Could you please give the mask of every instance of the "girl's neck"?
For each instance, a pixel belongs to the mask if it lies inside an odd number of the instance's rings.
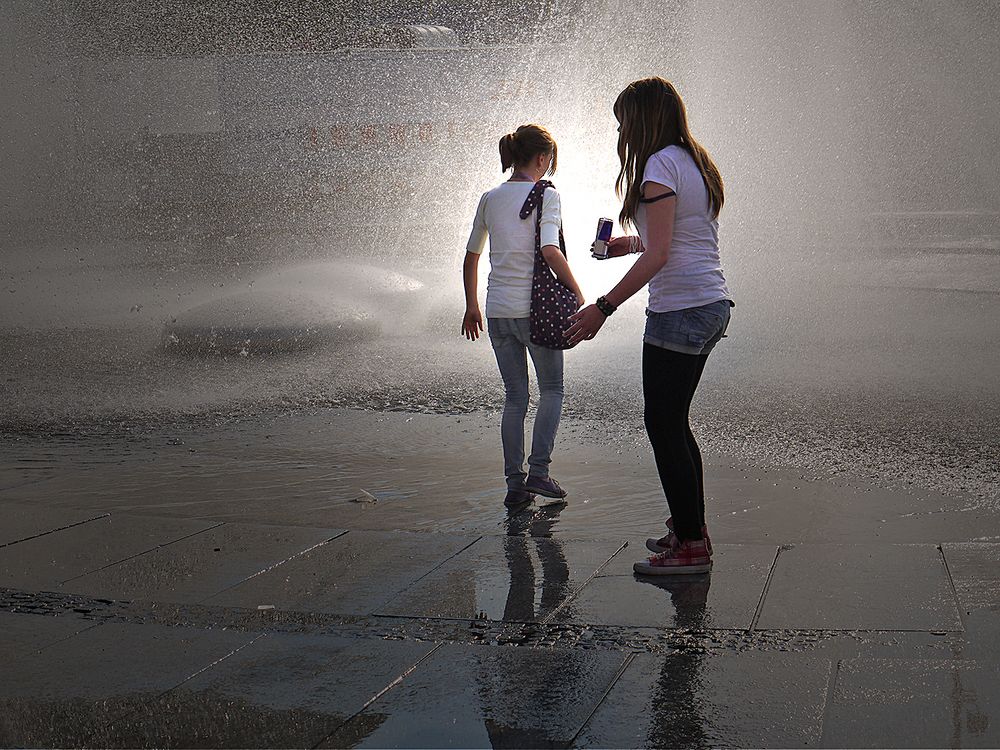
[[[515,169],[508,181],[515,182],[536,182],[541,178],[536,178],[525,170]]]

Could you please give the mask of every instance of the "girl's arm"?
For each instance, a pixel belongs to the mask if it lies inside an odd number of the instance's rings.
[[[676,206],[676,196],[671,196],[647,205],[646,211],[649,245],[621,280],[605,297],[611,305],[618,307],[647,284],[666,263],[669,256]],[[569,317],[573,324],[565,333],[569,343],[575,344],[583,340],[593,338],[603,325],[607,317],[594,305],[590,305]],[[655,182],[647,182],[643,197],[654,198],[669,192],[669,188]]]
[[[480,255],[472,252],[467,252],[463,264],[463,279],[466,302],[466,310],[462,325],[462,332],[468,340],[477,340],[483,329],[483,320],[478,301],[478,266]]]
[[[671,196],[656,202],[648,204],[646,210],[648,233],[650,244],[617,285],[606,295],[606,299],[616,308],[645,286],[666,263],[669,256],[676,206],[676,197]],[[654,183],[647,183],[646,198],[654,198],[670,191],[664,186]]]
[[[584,297],[580,288],[573,275],[567,260],[558,247],[554,245],[545,245],[542,249],[542,253],[544,258],[556,275],[557,279],[568,288],[573,291],[578,300],[578,304],[582,306],[584,302]]]
[[[561,197],[554,187],[550,187],[543,193],[539,229],[540,240],[542,244],[541,251],[544,258],[556,275],[557,279],[574,293],[581,307],[584,301],[584,297],[565,257],[559,249],[559,241],[561,222]]]
[[[466,246],[467,250],[463,264],[463,280],[466,302],[466,309],[462,325],[462,333],[470,340],[476,340],[483,329],[483,320],[478,301],[478,264],[488,236],[488,231],[485,219],[485,212],[488,193],[484,193],[479,201],[470,236]]]

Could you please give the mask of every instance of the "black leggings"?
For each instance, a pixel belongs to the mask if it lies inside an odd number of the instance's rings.
[[[658,472],[669,507],[675,534],[681,541],[702,539],[702,527],[705,523],[704,488],[702,457],[689,423],[690,405],[709,355],[684,354],[646,343],[643,348],[642,363],[645,425],[653,450]]]

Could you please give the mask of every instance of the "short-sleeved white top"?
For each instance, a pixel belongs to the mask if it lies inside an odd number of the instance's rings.
[[[671,145],[653,154],[648,160],[643,173],[643,183],[656,182],[676,192],[676,207],[673,231],[667,264],[649,281],[649,309],[654,312],[667,312],[704,305],[730,298],[720,261],[717,220],[712,217],[707,190],[702,176],[690,153],[681,146]],[[640,203],[636,217],[636,226],[645,247],[650,245],[646,216],[646,205]]]
[[[519,213],[534,183],[527,181],[507,181],[483,194],[478,206],[467,248],[468,252],[479,254],[483,252],[487,235],[489,236],[489,256],[491,267],[487,283],[486,318],[529,318],[534,261],[536,212],[521,220]],[[561,222],[561,200],[555,188],[549,186],[543,194],[540,238],[542,245],[559,245],[559,230]]]

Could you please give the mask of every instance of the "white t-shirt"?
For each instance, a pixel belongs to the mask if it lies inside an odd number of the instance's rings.
[[[676,193],[676,206],[672,238],[667,263],[649,282],[649,309],[654,312],[667,312],[704,305],[730,298],[720,262],[718,238],[718,221],[711,216],[707,189],[701,174],[689,152],[681,146],[671,145],[653,154],[648,160],[643,173],[643,183],[653,182],[666,186]],[[646,216],[647,205],[640,203],[636,217],[636,226],[645,247],[650,245]]]
[[[489,256],[491,267],[487,283],[486,318],[529,318],[534,261],[536,208],[525,220],[520,219],[519,213],[534,183],[507,181],[483,194],[478,206],[467,248],[468,253],[482,254],[488,234],[490,243]],[[554,187],[548,187],[543,194],[540,238],[542,247],[549,245],[559,246],[559,231],[561,220],[561,201]]]

